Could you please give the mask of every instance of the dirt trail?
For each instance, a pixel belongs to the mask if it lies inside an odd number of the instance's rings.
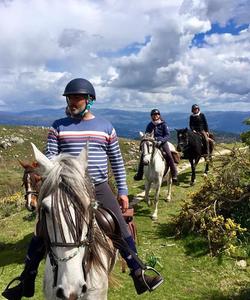
[[[215,149],[213,153],[213,157],[215,156],[219,156],[226,155],[231,153],[231,150],[227,149],[223,149],[219,150]],[[186,162],[181,164],[182,165],[177,166],[177,169],[179,174],[186,170],[186,169],[190,168],[190,164],[187,160]],[[135,196],[135,199],[138,200],[142,200],[145,196],[145,191],[143,191]],[[249,147],[247,146],[245,147],[239,148],[240,151],[243,151],[248,149]],[[203,163],[204,162],[204,158],[201,158],[199,162],[199,163]]]

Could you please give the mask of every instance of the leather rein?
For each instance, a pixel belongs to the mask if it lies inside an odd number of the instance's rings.
[[[148,153],[149,155],[150,153],[150,162],[152,162],[154,156],[156,152],[157,151],[155,151],[157,147],[156,146],[156,141],[154,139],[150,138],[143,138],[140,143],[140,148],[142,152],[142,155],[145,155],[143,149],[142,151],[142,146],[145,142],[147,147]],[[149,147],[148,142],[153,144],[153,150],[151,154],[149,151]]]
[[[50,262],[53,272],[53,287],[57,286],[58,272],[58,264],[61,262],[66,262],[70,260],[76,256],[79,252],[81,248],[86,247],[86,251],[83,260],[83,270],[86,280],[86,275],[89,270],[88,258],[91,251],[91,244],[93,243],[94,237],[95,210],[95,204],[91,204],[89,208],[90,212],[90,216],[87,233],[84,239],[78,242],[68,242],[64,241],[64,242],[51,241],[49,235],[46,220],[46,213],[45,209],[41,208],[40,211],[40,218],[42,229],[43,227],[42,233],[46,246],[48,257],[49,255]],[[58,257],[53,250],[54,247],[77,248],[74,252],[64,257]]]

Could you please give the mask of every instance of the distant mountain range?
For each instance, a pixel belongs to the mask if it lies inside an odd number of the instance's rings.
[[[93,109],[94,114],[99,115],[111,121],[115,128],[119,136],[136,139],[139,131],[144,131],[146,126],[150,120],[150,116],[148,112],[128,111],[105,109]],[[249,126],[243,124],[244,119],[250,118],[250,112],[245,112],[233,111],[227,112],[221,111],[213,112],[205,112],[208,121],[209,127],[211,131],[223,133],[226,135],[231,135],[237,137],[241,132],[249,130]],[[64,108],[59,109],[46,109],[31,111],[26,111],[17,113],[3,112],[0,111],[0,124],[13,125],[17,125],[50,126],[54,120],[59,118],[64,117]],[[188,127],[189,118],[189,114],[176,112],[174,113],[163,113],[162,116],[167,122],[170,130],[174,130],[176,128],[181,128]]]

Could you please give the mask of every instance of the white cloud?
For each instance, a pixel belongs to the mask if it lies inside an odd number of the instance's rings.
[[[192,41],[196,34],[206,32],[211,29],[213,23],[218,23],[222,26],[232,19],[239,25],[250,22],[250,2],[246,0],[231,1],[223,0],[186,0],[170,1],[160,0],[150,1],[140,0],[136,1],[110,0],[97,1],[83,0],[30,0],[14,1],[0,1],[0,25],[3,29],[0,38],[0,86],[1,92],[0,109],[20,110],[44,107],[59,107],[64,105],[64,100],[61,95],[67,82],[74,77],[84,77],[92,81],[97,91],[97,106],[125,109],[149,110],[153,107],[158,107],[165,111],[189,111],[193,101],[198,102],[207,110],[221,109],[226,110],[249,110],[250,63],[250,46],[249,29],[242,30],[238,35],[213,33],[205,36],[203,47],[192,46]]]

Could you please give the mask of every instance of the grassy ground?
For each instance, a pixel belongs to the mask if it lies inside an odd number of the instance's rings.
[[[158,257],[160,265],[156,266],[165,279],[164,284],[152,293],[147,293],[140,296],[136,295],[133,285],[127,270],[125,274],[121,273],[121,265],[118,260],[113,274],[114,280],[109,290],[109,300],[130,299],[155,299],[159,300],[178,299],[217,299],[250,299],[250,288],[249,267],[242,269],[236,266],[235,260],[223,256],[218,258],[209,256],[206,243],[201,237],[189,236],[185,239],[177,240],[174,237],[173,217],[177,215],[182,203],[194,190],[204,183],[201,166],[198,169],[197,184],[193,187],[189,187],[189,169],[180,176],[181,185],[172,189],[173,200],[169,203],[164,202],[165,185],[162,189],[160,199],[159,220],[153,223],[150,218],[150,211],[145,202],[140,202],[136,207],[136,215],[135,219],[138,232],[138,249],[140,257],[145,261],[152,255]],[[31,237],[34,225],[34,218],[28,212],[23,209],[12,208],[11,214],[3,215],[0,221],[0,291],[2,291],[8,282],[22,271],[23,261],[28,243]],[[135,195],[143,191],[143,182],[134,182],[132,178],[136,164],[131,164],[127,166],[130,197],[131,201]],[[37,283],[37,291],[34,299],[43,299],[42,292],[42,279],[44,264],[40,265]],[[2,201],[0,211],[3,206],[9,206],[9,202]],[[128,151],[129,146],[125,143],[122,148]],[[21,168],[18,172],[18,177],[21,173]],[[15,189],[20,190],[20,185]],[[127,154],[127,159],[131,156]],[[18,194],[20,199],[23,197]]]

